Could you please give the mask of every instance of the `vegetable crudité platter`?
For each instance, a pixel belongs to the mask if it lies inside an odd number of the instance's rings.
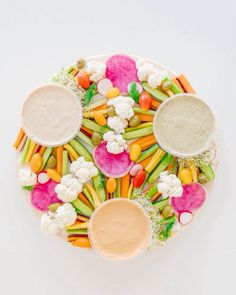
[[[102,203],[114,198],[127,198],[136,202],[144,209],[152,224],[152,246],[163,244],[188,225],[205,202],[207,195],[206,184],[214,180],[216,146],[214,139],[210,139],[204,151],[189,157],[179,157],[166,151],[157,140],[154,131],[159,108],[171,98],[190,94],[194,95],[195,91],[184,74],[178,75],[162,66],[146,59],[119,54],[80,58],[74,64],[64,67],[50,79],[48,83],[42,86],[43,91],[59,86],[68,90],[80,103],[82,112],[77,114],[81,123],[75,135],[66,141],[61,137],[61,144],[48,145],[40,143],[40,129],[35,137],[28,132],[30,123],[34,121],[34,114],[27,118],[27,128],[23,122],[13,147],[18,152],[19,176],[19,183],[23,190],[27,191],[27,197],[32,205],[40,214],[41,229],[47,234],[61,235],[72,246],[91,248],[89,233],[90,216]],[[55,130],[63,126],[63,120],[49,123]],[[59,99],[56,111],[59,117],[63,111],[59,108]],[[41,125],[39,129],[48,127]],[[44,134],[50,137],[50,133]]]

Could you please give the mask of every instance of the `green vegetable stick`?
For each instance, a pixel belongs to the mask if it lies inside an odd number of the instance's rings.
[[[43,170],[46,165],[47,162],[52,152],[52,147],[47,147],[43,154],[42,158],[43,162],[41,170]]]
[[[84,215],[89,217],[91,216],[93,211],[91,211],[93,210],[89,207],[83,202],[79,199],[77,199],[79,198],[75,199],[72,203],[73,206],[77,209]]]
[[[164,198],[166,199],[158,200],[158,201],[154,203],[154,205],[157,209],[158,208],[161,212],[162,210],[165,206],[169,204],[169,198]]]
[[[74,234],[72,233],[79,235],[87,235],[88,234],[88,230],[86,229],[70,229],[72,230],[68,229],[67,228],[67,233]]]
[[[141,154],[136,161],[136,163],[138,163],[149,157],[151,155],[159,148],[159,145],[157,144],[155,144],[148,149],[142,152]]]
[[[95,176],[92,178],[94,186],[96,191],[99,196],[100,199],[103,203],[106,199],[105,186],[105,179],[104,175],[100,173],[96,176]]]
[[[92,197],[90,193],[86,187],[83,187],[82,193],[83,191],[83,193],[89,201],[93,207],[95,207],[93,198]]]
[[[80,131],[77,133],[77,136],[89,146],[92,148],[94,148],[94,146],[90,138]]]
[[[89,151],[78,141],[74,139],[73,139],[69,142],[70,144],[76,151],[80,155],[84,157],[86,161],[88,161],[93,162],[93,158]]]
[[[214,180],[215,177],[214,172],[211,166],[209,166],[211,165],[202,160],[199,164],[199,168],[200,168],[203,174],[204,174],[208,181],[210,181]]]
[[[171,162],[173,158],[173,156],[169,154],[166,154],[154,171],[150,174],[150,176],[148,180],[148,183],[151,184],[155,182],[159,177],[161,172],[162,172],[168,167]]]
[[[157,89],[155,89],[149,86],[150,85],[146,82],[144,82],[143,81],[142,86],[144,89],[145,90],[152,95],[153,98],[161,102],[165,101],[168,97],[168,96],[159,90]]]
[[[158,191],[157,185],[154,185],[154,186],[150,188],[150,189],[146,195],[147,198],[150,199],[155,195]]]
[[[114,194],[115,198],[119,198],[120,197],[120,193],[121,179],[119,178],[116,179],[117,185],[116,190]]]
[[[63,150],[62,157],[62,176],[66,175],[67,173],[68,175],[68,152],[67,150]]]
[[[140,137],[149,135],[153,133],[153,128],[151,125],[150,127],[140,128],[141,129],[126,132],[123,134],[123,138],[129,140],[127,139],[132,139]]]
[[[20,164],[24,164],[26,156],[27,153],[31,142],[31,139],[27,138],[27,140],[23,149],[20,157],[18,163]]]
[[[93,121],[88,119],[85,119],[84,117],[82,125],[87,128],[100,133],[104,133],[110,130],[108,127],[104,126],[102,126],[102,127]]]
[[[181,94],[182,92],[180,88],[168,78],[163,79],[166,81],[170,81],[171,83],[170,90],[175,94]]]
[[[155,115],[155,111],[151,110],[149,110],[145,111],[138,107],[134,107],[133,109],[135,113],[137,113],[147,115]]]

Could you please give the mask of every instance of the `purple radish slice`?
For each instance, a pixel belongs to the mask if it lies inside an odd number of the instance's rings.
[[[57,197],[55,190],[57,183],[52,180],[49,180],[49,181],[43,184],[39,184],[32,190],[31,195],[31,202],[34,207],[40,211],[48,211],[48,206],[53,203],[58,202],[62,203],[61,202]]]
[[[171,199],[171,203],[173,207],[176,212],[181,212],[186,211],[193,212],[199,209],[203,204],[206,198],[206,191],[204,187],[201,184],[197,183],[193,183],[189,184],[183,185],[183,192],[181,197],[172,197]]]
[[[186,225],[192,221],[193,217],[192,213],[188,211],[184,211],[180,213],[179,212],[179,217],[178,217],[180,224],[185,225]]]
[[[100,95],[106,96],[106,95],[109,89],[110,90],[113,86],[112,81],[106,78],[102,79],[97,82],[97,90]]]
[[[136,175],[138,171],[143,170],[143,168],[141,164],[134,164],[130,170],[130,172],[129,172],[131,176],[135,176]]]
[[[123,176],[127,174],[132,166],[134,164],[133,163],[130,159],[130,154],[126,151],[121,152],[123,153],[117,154],[112,154],[108,152],[106,147],[106,143],[107,142],[103,141],[94,149],[94,151],[93,155],[95,163],[105,176],[114,178],[118,178]]]
[[[106,63],[106,71],[105,76],[112,81],[113,85],[113,86],[118,88],[122,94],[127,94],[127,89],[128,85],[132,82],[138,82],[139,80],[137,76],[137,71],[135,61],[131,58],[125,55],[114,55],[109,58]]]
[[[46,171],[42,171],[38,173],[37,176],[37,181],[39,184],[43,184],[47,183],[50,179],[50,178],[47,173]]]
[[[142,93],[143,89],[142,85],[140,83],[136,82],[134,82],[136,85],[137,90],[139,93],[140,95]],[[127,91],[129,93],[131,85],[133,82],[132,82],[128,84]]]

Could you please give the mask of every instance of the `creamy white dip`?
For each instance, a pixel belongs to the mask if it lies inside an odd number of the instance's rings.
[[[155,114],[154,123],[154,134],[157,141],[164,150],[176,156],[183,157],[188,157],[196,155],[204,151],[207,147],[210,138],[213,134],[215,130],[215,121],[213,113],[207,104],[196,96],[189,94],[184,94],[180,95],[177,95],[164,102]]]
[[[34,141],[39,144],[47,146],[56,146],[64,144],[73,138],[81,127],[82,121],[82,107],[79,98],[69,89],[63,86],[55,84],[48,84],[38,88],[29,94],[24,103],[22,111],[22,126],[28,136]]]

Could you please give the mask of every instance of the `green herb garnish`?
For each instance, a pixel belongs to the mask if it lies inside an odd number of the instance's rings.
[[[31,186],[23,186],[22,189],[28,191],[32,191],[34,187],[33,185]]]
[[[96,93],[97,95],[97,89],[96,84],[93,83],[87,90],[84,95],[84,103],[86,106],[90,104],[92,98]]]
[[[138,92],[136,82],[132,82],[130,85],[130,87],[129,92],[128,92],[131,98],[137,103],[138,103],[140,94],[139,95],[139,90]]]

